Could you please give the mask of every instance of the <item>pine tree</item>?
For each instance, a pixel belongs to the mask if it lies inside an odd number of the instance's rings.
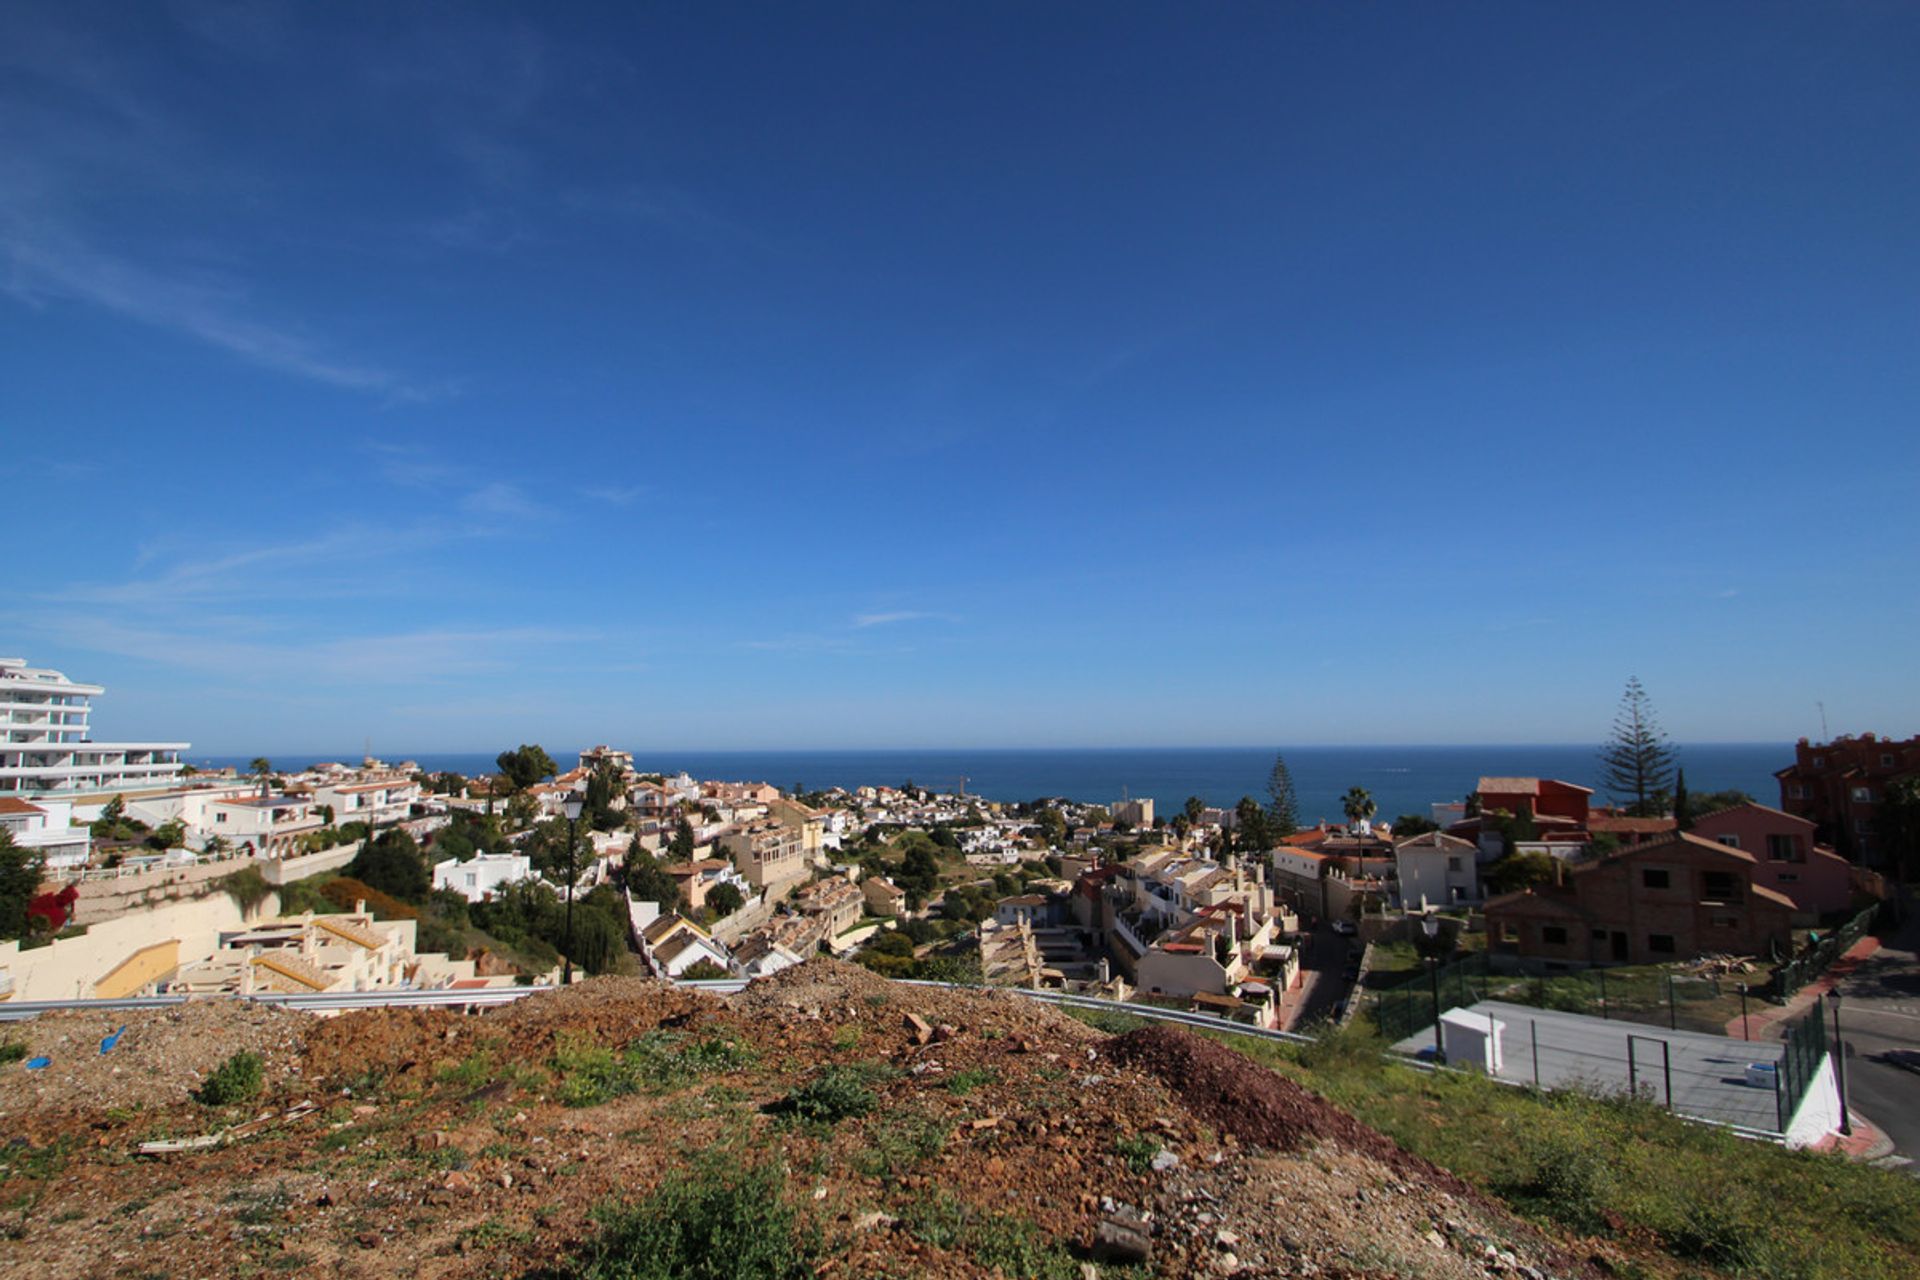
[[[1670,790],[1676,751],[1658,725],[1646,691],[1635,676],[1628,681],[1613,728],[1612,738],[1601,748],[1602,780],[1615,799],[1633,796],[1632,814],[1647,817],[1649,800],[1657,792]]]
[[[1270,775],[1268,787],[1270,799],[1267,809],[1269,835],[1276,841],[1295,834],[1298,829],[1298,809],[1294,786],[1289,770],[1282,755],[1277,754]]]

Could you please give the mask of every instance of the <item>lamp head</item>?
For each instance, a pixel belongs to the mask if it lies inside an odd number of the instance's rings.
[[[580,816],[583,810],[583,801],[576,792],[563,801],[563,810],[569,821],[576,821]]]

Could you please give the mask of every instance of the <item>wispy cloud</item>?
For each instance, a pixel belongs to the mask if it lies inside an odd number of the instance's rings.
[[[257,366],[326,385],[406,401],[430,400],[450,390],[426,386],[383,368],[339,357],[308,336],[249,315],[244,290],[230,281],[157,272],[90,247],[69,233],[45,227],[37,234],[11,219],[0,222],[0,255],[7,269],[0,273],[0,290],[22,303],[42,307],[52,300],[72,300],[212,346]]]
[[[477,515],[522,519],[530,518],[544,514],[543,509],[533,501],[517,486],[509,482],[495,481],[483,485],[465,496],[461,501],[462,509]]]
[[[592,499],[618,506],[629,506],[652,493],[651,486],[637,484],[628,486],[611,486],[591,487],[583,490],[584,495]]]
[[[43,618],[37,627],[62,646],[123,656],[166,666],[214,673],[225,680],[248,683],[281,681],[296,672],[303,686],[316,683],[416,686],[509,671],[525,663],[528,652],[551,653],[555,646],[588,644],[600,638],[593,631],[532,627],[429,629],[312,640],[298,633],[275,637],[239,638],[229,632],[210,634],[200,630],[122,624],[110,619],[78,615],[55,615]]]
[[[935,612],[907,610],[903,611],[877,612],[857,615],[852,621],[852,626],[859,629],[923,621],[958,621],[953,615]]]

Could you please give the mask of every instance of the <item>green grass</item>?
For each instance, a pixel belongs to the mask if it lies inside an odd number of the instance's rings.
[[[1609,1236],[1608,1217],[1620,1222],[1623,1236],[1654,1240],[1675,1259],[1769,1280],[1898,1280],[1920,1274],[1920,1184],[1910,1178],[1824,1155],[1794,1152],[1679,1119],[1650,1103],[1514,1088],[1469,1073],[1429,1072],[1381,1060],[1379,1040],[1353,1028],[1299,1049],[1221,1034],[1221,1043],[1293,1076],[1417,1153],[1498,1195],[1526,1216],[1584,1235]]]

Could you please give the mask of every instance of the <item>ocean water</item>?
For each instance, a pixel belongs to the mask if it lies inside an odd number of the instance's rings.
[[[1153,798],[1164,817],[1194,794],[1213,805],[1230,805],[1246,794],[1263,801],[1275,751],[1256,748],[1115,748],[835,751],[636,752],[635,765],[643,771],[686,771],[697,778],[764,781],[783,788],[915,784],[954,791],[964,776],[967,793],[1005,802],[1059,795],[1086,802],[1109,803],[1125,796]],[[1340,800],[1351,786],[1370,791],[1381,819],[1428,813],[1431,803],[1461,800],[1483,775],[1550,777],[1600,789],[1597,747],[1556,745],[1305,747],[1285,750],[1303,822],[1344,820]],[[1773,771],[1794,761],[1791,744],[1703,743],[1677,747],[1690,792],[1740,789],[1769,804],[1780,802]],[[429,771],[448,770],[470,775],[494,770],[494,754],[385,753],[386,760],[413,759]],[[276,766],[289,770],[322,760],[358,760],[354,752],[277,758]],[[209,757],[193,764],[246,768],[249,757]],[[578,752],[552,751],[561,768],[571,767]]]

